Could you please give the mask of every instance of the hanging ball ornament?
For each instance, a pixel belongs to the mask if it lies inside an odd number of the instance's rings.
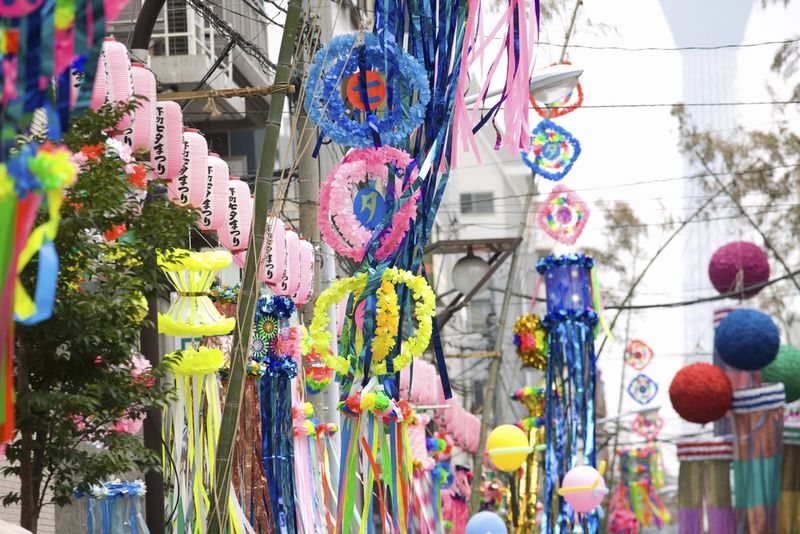
[[[513,472],[520,468],[525,461],[532,450],[530,446],[525,432],[515,425],[506,424],[496,427],[489,435],[487,441],[487,448],[491,461],[496,468],[505,472]]]
[[[493,512],[487,511],[483,511],[477,513],[470,518],[466,525],[465,534],[507,534],[508,531],[505,523],[501,517]]]
[[[538,315],[532,314],[527,314],[518,318],[513,327],[513,341],[516,348],[517,356],[522,362],[524,366],[542,370],[546,369],[547,351],[547,333]]]
[[[715,288],[721,293],[737,292],[736,297],[743,299],[753,297],[761,291],[761,287],[744,290],[752,286],[769,280],[770,270],[768,256],[762,248],[752,242],[736,241],[723,246],[714,253],[710,261],[708,269],[709,277]]]
[[[774,360],[777,355],[780,345],[780,334],[778,328],[769,316],[758,310],[743,308],[734,310],[722,320],[716,330],[714,342],[716,350],[723,361],[734,368],[747,371],[755,371],[761,369]]]
[[[791,346],[785,345],[780,347],[777,357],[769,364],[761,370],[761,376],[764,382],[771,383],[783,383],[785,388],[786,402],[790,403],[800,399],[800,350]]]
[[[670,385],[669,394],[672,405],[676,412],[685,420],[696,423],[705,424],[721,418],[731,408],[733,390],[729,378],[719,367],[706,363],[695,363],[685,367],[676,374]]]
[[[588,513],[595,509],[603,500],[608,492],[601,472],[591,466],[584,465],[571,468],[563,478],[561,486],[558,492],[577,513]]]

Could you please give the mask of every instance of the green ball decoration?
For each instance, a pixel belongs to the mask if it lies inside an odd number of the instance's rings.
[[[777,357],[771,363],[764,367],[761,371],[762,378],[764,382],[775,383],[779,382],[784,384],[787,403],[800,399],[800,349],[786,345],[780,347]]]

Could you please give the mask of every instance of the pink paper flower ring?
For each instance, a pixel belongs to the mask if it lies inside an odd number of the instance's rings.
[[[320,198],[319,226],[324,241],[341,255],[350,257],[357,261],[362,261],[366,253],[366,249],[373,236],[373,231],[362,223],[355,211],[353,194],[355,186],[373,181],[379,184],[386,190],[389,185],[389,164],[395,169],[393,182],[394,197],[399,198],[405,190],[419,176],[416,168],[406,177],[406,171],[414,160],[403,150],[388,146],[356,149],[352,151],[339,163],[335,166],[321,187]],[[392,216],[391,223],[382,228],[378,227],[380,244],[374,255],[380,261],[384,260],[397,249],[408,231],[411,221],[415,215],[419,193],[418,191]],[[366,208],[374,210],[375,197]],[[373,211],[368,217],[378,217]]]

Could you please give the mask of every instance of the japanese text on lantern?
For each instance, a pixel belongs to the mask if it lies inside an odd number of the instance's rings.
[[[241,233],[238,227],[238,198],[235,187],[229,187],[229,200],[228,207],[229,227],[229,231],[232,243],[235,248],[239,247],[241,243],[240,237]]]
[[[189,142],[184,137],[183,146],[183,162],[180,174],[178,178],[177,192],[180,203],[184,204],[188,203],[189,199]]]
[[[156,127],[155,140],[153,148],[153,160],[156,166],[155,172],[158,176],[163,177],[166,173],[166,160],[164,139],[165,137],[165,111],[163,106],[156,106]]]
[[[208,174],[209,178],[206,183],[206,190],[205,197],[202,204],[202,222],[207,227],[211,225],[211,220],[212,210],[211,212],[213,182],[212,178],[213,168],[210,164],[208,167]]]

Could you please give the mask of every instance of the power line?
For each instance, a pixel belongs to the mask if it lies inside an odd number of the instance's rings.
[[[799,38],[779,41],[768,41],[752,43],[738,44],[730,44],[711,46],[696,46],[674,47],[642,47],[604,46],[570,44],[570,48],[576,48],[594,50],[614,50],[630,52],[663,51],[679,51],[698,50],[696,51],[746,48],[750,48],[771,45],[782,45],[800,42]],[[562,44],[541,41],[537,44],[549,46],[555,46],[561,48]]]

